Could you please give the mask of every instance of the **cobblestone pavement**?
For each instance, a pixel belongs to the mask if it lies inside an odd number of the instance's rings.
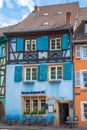
[[[72,128],[64,126],[22,126],[14,125],[10,126],[6,125],[0,125],[0,130],[71,130],[69,129],[76,130],[87,130],[87,127],[74,127]]]

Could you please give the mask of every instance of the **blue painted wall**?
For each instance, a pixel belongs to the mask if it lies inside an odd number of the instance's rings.
[[[47,81],[35,81],[35,83],[34,84],[30,84],[26,83],[28,84],[23,83],[23,81],[19,82],[14,82],[14,75],[15,69],[15,65],[7,65],[6,72],[6,114],[12,114],[12,115],[16,114],[21,115],[22,113],[22,98],[21,100],[22,95],[21,92],[24,91],[22,92],[38,91],[43,91],[41,90],[45,91],[45,93],[47,97],[51,96],[55,96],[57,100],[73,100],[73,82],[72,78],[71,80],[62,80],[61,82],[57,83],[51,83]],[[72,69],[73,71],[73,68]]]

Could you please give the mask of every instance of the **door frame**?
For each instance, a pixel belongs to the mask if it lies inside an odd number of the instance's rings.
[[[69,116],[73,117],[72,116],[72,109],[70,107],[70,100],[65,100],[67,101],[61,100],[62,101],[57,100],[56,103],[56,124],[59,125],[59,117],[60,119],[59,114],[59,104],[61,104],[65,103],[69,104]]]
[[[5,109],[4,104],[0,99],[0,104],[2,105],[3,109],[3,117],[5,114]],[[1,121],[1,116],[0,119]]]

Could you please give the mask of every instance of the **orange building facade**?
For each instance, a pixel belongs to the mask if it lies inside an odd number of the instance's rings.
[[[86,80],[87,72],[87,61],[86,59],[76,58],[76,52],[74,54],[74,63],[75,79],[75,86],[74,93],[75,97],[74,95],[75,107],[75,115],[78,116],[78,122],[79,126],[87,126],[87,88],[86,84],[87,85],[86,83],[87,81],[84,80]],[[84,44],[82,44],[82,46],[81,44],[79,45],[76,44],[74,47],[75,47],[75,51],[76,49],[77,48],[81,45],[81,46],[82,49],[84,46]]]
[[[81,126],[87,126],[87,20],[84,19],[87,19],[87,15],[85,18],[85,15],[84,15],[87,10],[87,9],[80,9],[79,12],[79,16],[77,26],[78,26],[76,31],[75,33],[75,37],[73,43],[74,41],[73,54],[74,70],[74,87],[75,85],[74,90],[74,104],[75,114],[78,118],[78,125]]]

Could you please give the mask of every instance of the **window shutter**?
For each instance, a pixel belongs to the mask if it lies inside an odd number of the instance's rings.
[[[43,48],[41,49],[45,50],[48,50],[48,36],[43,36],[42,38]]]
[[[2,58],[2,46],[0,46],[0,58]]]
[[[62,37],[62,49],[68,49],[68,48],[69,44],[68,46],[69,42],[69,36],[67,34],[63,34]]]
[[[37,50],[42,50],[43,46],[42,48],[42,41],[40,37],[39,38],[38,37],[36,41],[37,43]]]
[[[24,45],[24,39],[22,38],[17,38],[17,51],[23,51]]]
[[[46,81],[47,79],[48,67],[46,64],[41,64],[43,65],[38,65],[38,80],[41,81]]]
[[[22,80],[22,66],[15,66],[15,70],[14,79],[15,82],[21,82]]]
[[[75,51],[76,49],[76,58],[80,58],[81,56],[81,46],[79,45],[77,45]]]
[[[80,72],[78,71],[79,72],[75,72],[75,87],[80,87]]]
[[[72,69],[73,71],[72,66],[73,68],[72,63],[64,63],[64,67],[63,65],[64,69],[64,80],[71,80],[72,78]]]
[[[44,50],[42,51],[48,50],[48,36],[45,36],[37,38],[37,50],[42,50],[40,51]]]

